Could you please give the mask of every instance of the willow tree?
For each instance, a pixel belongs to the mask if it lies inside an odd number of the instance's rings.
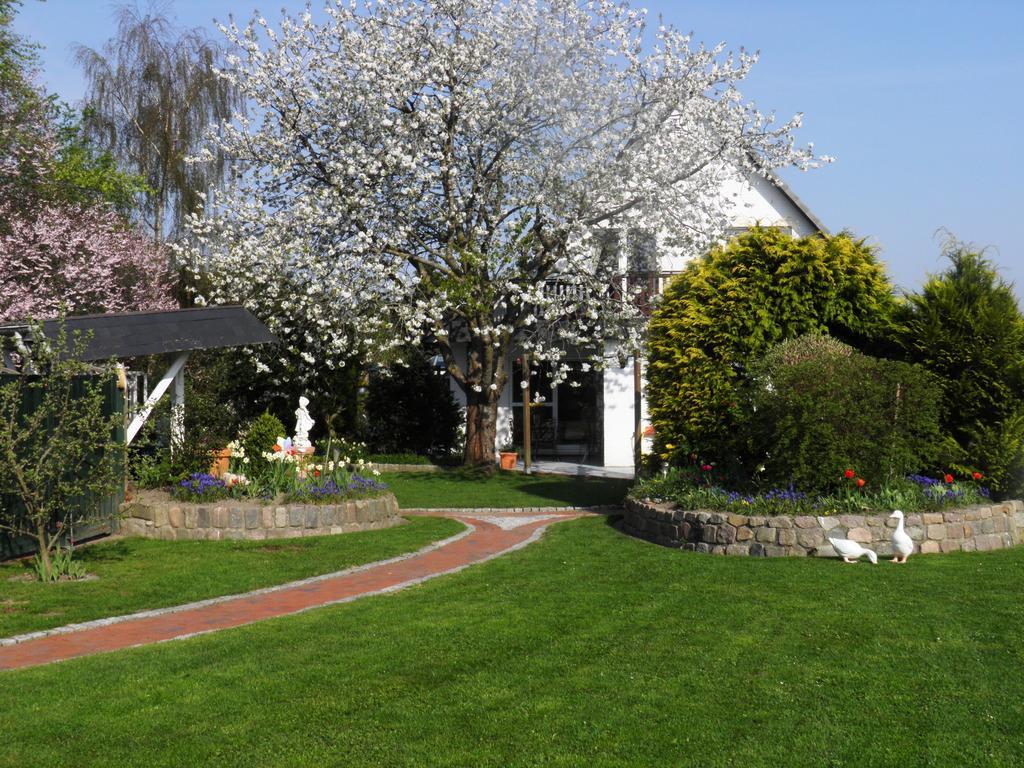
[[[356,346],[372,357],[413,342],[436,345],[467,401],[467,463],[493,462],[498,398],[509,379],[508,354],[518,347],[564,376],[568,354],[586,354],[594,364],[636,352],[642,319],[602,254],[601,229],[664,231],[676,246],[704,247],[730,217],[721,189],[725,179],[787,165],[813,166],[813,153],[793,145],[798,119],[777,125],[741,99],[736,87],[757,57],[693,44],[689,37],[664,24],[651,32],[648,46],[645,15],[623,3],[556,0],[412,0],[356,3],[333,0],[319,25],[308,10],[297,18],[284,14],[278,29],[259,16],[246,26],[223,27],[235,49],[227,76],[255,106],[256,120],[224,123],[211,146],[237,160],[239,167],[209,217],[193,222],[195,263],[209,266],[214,301],[243,301],[269,323],[285,344],[302,350],[311,365],[330,366]]]
[[[117,34],[99,51],[79,45],[74,54],[89,83],[86,101],[85,128],[89,136],[116,157],[121,167],[141,175],[150,189],[143,196],[142,217],[157,243],[175,237],[186,214],[200,206],[209,187],[222,181],[226,165],[222,152],[209,152],[200,163],[186,160],[196,151],[207,128],[228,117],[242,105],[230,81],[217,76],[215,67],[222,50],[199,29],[179,31],[160,13],[141,14],[134,7],[122,6],[117,9]]]

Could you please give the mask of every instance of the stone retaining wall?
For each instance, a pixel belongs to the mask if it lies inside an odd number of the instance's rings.
[[[765,556],[836,556],[826,537],[846,538],[860,542],[884,556],[892,555],[891,536],[897,522],[886,515],[790,516],[762,517],[704,511],[679,510],[672,504],[627,498],[622,528],[629,534],[665,546],[715,554]],[[915,554],[959,551],[986,551],[1008,547],[1024,542],[1024,501],[1009,501],[991,505],[906,515],[905,529],[915,543]]]
[[[396,473],[413,473],[424,472],[428,473],[445,471],[445,467],[434,464],[397,464],[371,463],[367,465],[371,470],[377,470],[381,472]]]
[[[308,505],[297,504],[275,505],[227,500],[201,505],[166,499],[145,499],[122,504],[121,534],[169,540],[194,539],[218,540],[225,539],[247,539],[256,540],[334,534],[387,528],[403,522],[394,495],[386,494],[375,498],[355,500],[338,504]]]

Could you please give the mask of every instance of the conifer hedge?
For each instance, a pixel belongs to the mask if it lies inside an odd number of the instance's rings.
[[[656,449],[677,460],[691,452],[723,462],[731,458],[730,442],[739,421],[738,392],[747,379],[751,364],[777,343],[805,334],[826,332],[861,349],[888,332],[895,305],[893,289],[872,247],[849,235],[794,237],[773,228],[757,227],[690,263],[668,286],[650,322],[647,377],[651,418],[656,430]]]

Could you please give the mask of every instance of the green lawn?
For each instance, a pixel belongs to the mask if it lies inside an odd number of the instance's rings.
[[[497,472],[487,473],[476,470],[452,470],[432,473],[386,473],[381,477],[397,497],[400,507],[445,508],[483,507],[498,508],[521,507],[576,506],[615,504],[621,502],[632,482],[628,480],[597,478],[589,479],[548,475],[527,475],[516,472]]]
[[[27,561],[0,565],[0,637],[146,609],[169,606],[222,595],[232,594],[334,571],[410,552],[456,533],[464,527],[456,521],[437,518],[414,518],[410,523],[388,529],[332,536],[286,539],[262,542],[220,541],[161,541],[133,538],[102,542],[79,548],[75,554],[98,579],[93,581],[47,584],[9,580],[28,571]]]
[[[669,550],[623,537],[597,517],[557,524],[531,547],[411,589],[212,635],[0,675],[0,765],[549,766],[1019,766],[1024,764],[1024,550],[911,558],[909,565],[846,565],[835,561],[714,557]]]

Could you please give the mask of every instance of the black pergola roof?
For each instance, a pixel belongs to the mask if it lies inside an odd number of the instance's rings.
[[[91,334],[81,359],[91,361],[207,349],[246,346],[277,342],[277,338],[245,308],[240,306],[215,306],[209,307],[163,311],[76,316],[65,317],[64,324],[69,340],[76,333]],[[0,324],[0,336],[21,332],[23,336],[29,329],[26,323]],[[48,320],[43,323],[43,333],[49,337],[57,334],[58,320]]]

